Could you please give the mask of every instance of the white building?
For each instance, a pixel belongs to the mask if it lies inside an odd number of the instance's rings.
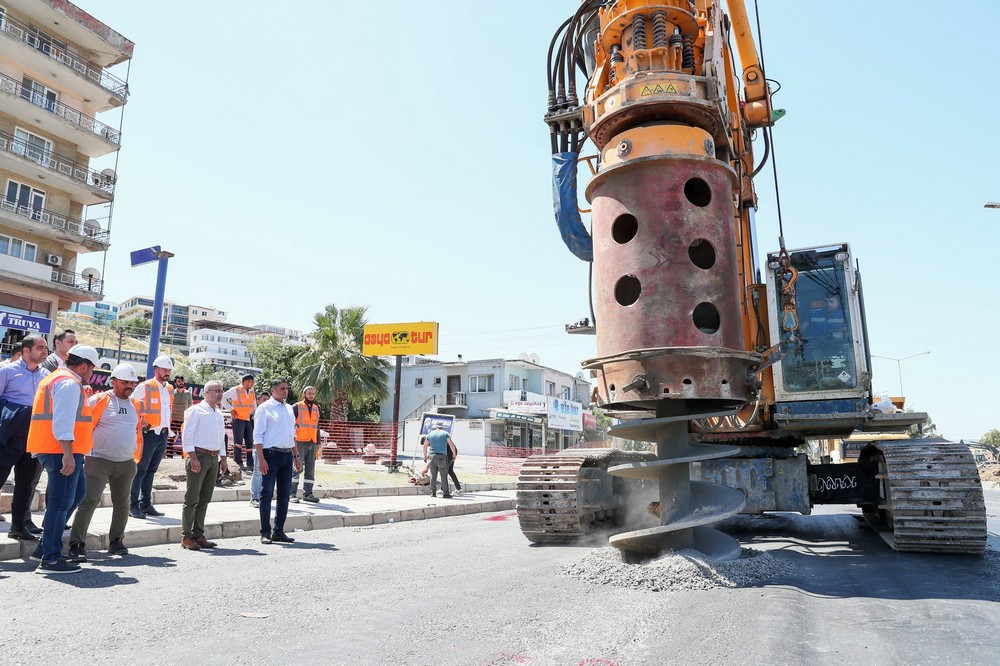
[[[546,448],[561,449],[578,443],[590,402],[590,385],[581,374],[573,375],[528,360],[486,359],[469,361],[441,362],[419,357],[405,357],[401,372],[400,405],[400,421],[405,423],[405,448],[413,450],[421,413],[433,411],[455,415],[456,425],[452,435],[458,447],[468,455],[484,455],[488,444],[528,448]],[[389,373],[389,397],[380,405],[382,421],[392,421],[394,395],[393,372]]]
[[[258,374],[261,370],[253,365],[253,361],[247,347],[252,337],[253,327],[207,320],[190,321],[188,334],[189,362],[194,367],[209,365],[219,369],[232,369],[241,373]]]
[[[260,336],[272,336],[281,338],[283,345],[292,346],[304,346],[308,344],[308,340],[302,331],[293,329],[266,324],[260,324],[252,328],[255,328],[251,335],[255,337]]]

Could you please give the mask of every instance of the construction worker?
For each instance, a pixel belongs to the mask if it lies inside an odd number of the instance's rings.
[[[62,537],[68,514],[84,498],[86,482],[83,472],[84,456],[91,451],[93,426],[91,408],[87,401],[84,388],[99,360],[97,350],[87,345],[75,345],[69,352],[65,361],[66,366],[51,373],[40,382],[34,400],[26,450],[35,455],[47,474],[48,498],[43,521],[43,531],[41,543],[30,558],[41,563],[35,572],[43,574],[75,573],[81,570],[79,564],[67,562],[62,553]]]
[[[316,389],[308,385],[303,392],[304,399],[293,406],[293,412],[296,418],[295,427],[295,439],[300,459],[304,468],[303,491],[302,500],[315,503],[320,501],[312,493],[315,476],[315,464],[319,438],[319,408],[315,401]],[[297,495],[299,472],[295,472],[292,481],[290,502],[299,502]]]
[[[247,374],[242,377],[241,384],[230,388],[223,396],[223,404],[230,404],[234,448],[233,456],[238,467],[242,470],[253,467],[252,457],[252,431],[251,418],[256,406],[256,396],[253,389],[254,383],[254,375]],[[243,451],[246,446],[246,467],[244,467]]]
[[[164,515],[153,507],[151,498],[154,476],[166,451],[168,437],[172,432],[169,427],[172,408],[173,394],[167,380],[173,368],[173,360],[168,355],[160,355],[153,362],[153,377],[139,384],[132,396],[140,405],[139,414],[142,421],[143,440],[142,453],[130,491],[130,515],[135,518],[155,517]]]
[[[142,437],[139,415],[140,404],[131,398],[138,381],[138,375],[131,365],[123,363],[116,366],[110,376],[112,389],[95,395],[88,400],[94,424],[93,435],[93,448],[85,462],[86,493],[73,521],[68,562],[86,562],[86,537],[94,512],[99,506],[104,490],[110,485],[113,510],[109,532],[109,555],[127,555],[128,551],[123,542],[125,529],[129,515],[129,496],[131,484],[136,473],[136,461],[141,457]]]

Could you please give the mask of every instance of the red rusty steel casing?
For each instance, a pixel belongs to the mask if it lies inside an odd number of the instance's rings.
[[[587,189],[592,206],[598,359],[586,362],[584,367],[601,368],[598,391],[609,406],[653,408],[661,400],[687,400],[692,410],[708,407],[735,407],[752,398],[755,390],[748,378],[748,370],[757,360],[744,349],[737,253],[733,220],[733,172],[727,164],[707,156],[673,154],[639,158],[610,166],[598,174]],[[627,391],[622,389],[640,376],[645,380]]]

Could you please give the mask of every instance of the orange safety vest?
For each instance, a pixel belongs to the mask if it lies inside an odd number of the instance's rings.
[[[316,404],[310,409],[304,401],[302,401],[296,404],[298,415],[296,423],[295,442],[318,442],[319,418],[319,410]]]
[[[244,421],[249,421],[252,413],[256,405],[256,397],[253,388],[248,391],[240,385],[236,387],[236,397],[231,400],[232,411],[231,409],[232,418]]]
[[[53,433],[52,425],[53,419],[53,398],[52,393],[55,383],[62,381],[71,381],[79,387],[80,401],[75,418],[72,449],[73,453],[85,454],[91,451],[93,423],[92,412],[88,404],[83,385],[77,377],[70,370],[63,368],[51,373],[40,381],[33,403],[32,413],[27,442],[28,453],[55,454],[62,454],[63,450]]]
[[[110,401],[112,391],[105,391],[98,394],[95,404],[91,408],[94,427],[95,429]],[[136,438],[136,450],[134,455],[134,459],[137,463],[141,460],[142,446],[142,441],[141,419],[137,417]],[[138,416],[140,407],[140,403],[132,398],[127,399],[132,403]]]
[[[162,386],[154,377],[143,382],[140,386],[145,386],[144,394],[138,406],[140,420],[144,420],[152,428],[156,428],[160,426],[161,422],[161,406],[160,387]],[[172,411],[173,401],[173,392],[169,392],[170,408],[168,411]]]

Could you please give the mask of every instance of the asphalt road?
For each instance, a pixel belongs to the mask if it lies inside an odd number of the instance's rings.
[[[33,574],[29,563],[0,562],[0,663],[273,664],[613,665],[642,664],[994,664],[1000,654],[1000,491],[989,491],[990,551],[986,559],[893,553],[851,514],[832,510],[821,515],[739,519],[731,527],[746,546],[767,551],[791,564],[792,574],[748,588],[673,592],[638,591],[583,582],[560,572],[588,552],[582,547],[531,547],[520,535],[515,517],[507,513],[295,534],[298,544],[265,546],[248,537],[223,541],[215,553],[188,552],[175,545],[137,548],[124,560],[93,560],[82,574],[49,578]]]

